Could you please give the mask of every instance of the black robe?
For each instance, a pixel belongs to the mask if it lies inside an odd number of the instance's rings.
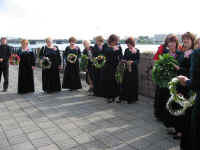
[[[122,58],[122,49],[119,45],[119,50],[116,51],[112,48],[107,45],[105,45],[103,49],[104,52],[103,52],[106,58],[106,62],[103,68],[102,67],[101,82],[102,86],[101,87],[103,97],[110,99],[111,98],[115,98],[120,95],[120,87],[117,83],[115,78],[116,68],[118,64]]]
[[[102,68],[95,68],[94,66],[93,79],[93,87],[94,85],[93,91],[95,96],[100,96],[101,98],[102,94],[101,81],[101,80]],[[96,44],[93,49],[93,56],[96,57],[100,55],[104,55],[103,50],[104,49],[100,49]]]
[[[166,104],[168,100],[170,97],[170,93],[168,88],[162,88],[157,85],[156,88],[156,92],[154,104],[154,113],[155,117],[161,121],[163,121],[165,126],[168,127],[172,127],[174,123],[174,117],[170,115],[167,109],[166,108]],[[178,62],[181,54],[181,52],[177,50],[176,53],[176,54],[175,58]],[[164,47],[163,54],[165,54],[169,53],[169,51],[166,47],[165,49]]]
[[[35,66],[35,57],[33,53],[34,52],[29,51],[25,51],[19,50],[18,54],[20,58],[19,68],[18,77],[18,92],[19,94],[23,94],[31,92],[34,92],[34,78],[33,71],[32,67]]]
[[[47,92],[48,93],[56,92],[61,91],[60,75],[59,68],[58,68],[61,64],[61,58],[60,53],[57,47],[56,46],[57,50],[54,50],[45,46],[45,47],[42,48],[39,55],[41,59],[44,57],[48,57],[50,60],[52,64],[51,68],[49,69],[43,69],[42,72],[42,84],[43,91]]]
[[[131,103],[138,100],[138,83],[139,85],[138,78],[138,66],[140,58],[140,53],[138,49],[135,49],[138,51],[135,54],[133,53],[128,49],[126,49],[124,55],[123,59],[128,61],[131,60],[133,61],[132,68],[132,72],[129,72],[127,68],[126,72],[125,70],[123,82],[121,87],[120,98],[121,100],[125,100],[129,102],[127,103]]]
[[[185,145],[181,145],[183,150],[199,150],[200,148],[200,141],[199,143],[200,135],[200,77],[200,49],[193,51],[193,53],[191,59],[190,75],[191,79],[188,81],[187,82],[187,87],[191,89],[197,93],[197,96],[195,100],[195,103],[192,109],[191,110],[191,116],[190,120],[186,120],[190,122],[190,125],[188,129],[186,130],[189,130],[188,134],[188,138],[183,142],[187,142],[183,144]]]
[[[88,62],[87,70],[86,75],[86,81],[88,85],[89,83],[89,77],[92,81],[93,83],[94,79],[94,66],[91,59],[93,59],[94,54],[93,47],[89,47],[91,48],[88,50],[84,49],[83,52],[83,54],[88,56],[89,57]]]
[[[66,65],[64,73],[62,88],[67,89],[75,90],[80,89],[82,88],[80,76],[79,61],[79,59],[81,55],[80,49],[79,48],[73,49],[72,49],[69,47],[67,47],[64,52],[63,55],[63,56],[66,61]],[[76,55],[77,55],[77,59],[75,63],[73,64],[67,61],[67,58],[70,53],[72,53]]]

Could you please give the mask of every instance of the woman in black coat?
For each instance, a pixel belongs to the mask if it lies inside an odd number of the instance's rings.
[[[70,46],[66,47],[65,52],[64,50],[63,56],[66,61],[66,65],[64,73],[62,88],[66,89],[75,90],[80,89],[82,88],[80,76],[79,61],[79,57],[80,59],[81,53],[80,48],[75,45],[76,41],[77,40],[73,37],[69,38]],[[77,58],[75,62],[73,63],[72,63],[68,61],[68,57],[71,53],[72,54],[76,55]]]
[[[90,46],[90,42],[86,40],[82,42],[84,43],[83,44],[85,48],[83,51],[83,55],[89,56],[88,57],[88,64],[86,72],[86,81],[89,86],[89,88],[88,92],[90,93],[94,92],[93,91],[94,84],[93,86],[94,78],[94,67],[92,61],[94,54],[93,48],[94,47]]]
[[[124,74],[124,76],[121,88],[120,97],[120,101],[123,100],[125,100],[130,104],[137,101],[138,99],[138,66],[140,58],[140,54],[139,50],[135,48],[135,42],[134,38],[131,37],[126,40],[126,43],[128,47],[125,51],[123,58],[123,60],[127,61],[128,68],[126,70]]]
[[[102,94],[101,79],[100,81],[102,73],[102,68],[98,68],[94,67],[93,78],[93,87],[94,85],[93,90],[94,96],[98,96],[101,97],[103,93]],[[103,56],[104,54],[103,55],[104,40],[102,36],[98,36],[95,38],[96,42],[95,46],[93,48],[93,56],[96,57],[97,57],[101,55]]]
[[[42,75],[43,91],[49,93],[61,91],[60,73],[61,65],[61,58],[60,53],[58,47],[54,46],[53,47],[53,42],[51,38],[47,38],[46,41],[47,45],[42,48],[39,55],[40,59],[47,58],[51,61],[51,68],[47,69],[43,69],[42,71]]]
[[[166,108],[166,104],[170,96],[170,93],[168,88],[162,88],[157,85],[156,92],[156,94],[154,104],[154,113],[155,117],[161,121],[163,121],[166,127],[173,127],[173,115],[171,119],[170,115],[171,116]],[[179,60],[179,59],[181,52],[178,51],[178,45],[179,47],[178,38],[174,35],[170,34],[170,36],[169,34],[165,40],[165,43],[160,47],[158,51],[159,55],[167,54],[168,53],[172,56],[177,60]],[[176,69],[173,70],[176,71]],[[155,60],[157,60],[156,58]]]
[[[34,76],[33,71],[35,67],[35,58],[34,54],[28,47],[28,40],[22,40],[21,45],[22,43],[22,46],[18,53],[18,54],[20,58],[19,68],[18,79],[18,94],[23,94],[27,93],[34,92]]]
[[[101,79],[102,87],[102,93],[105,98],[107,98],[107,102],[110,103],[114,102],[116,97],[118,97],[120,92],[120,88],[115,79],[116,68],[118,64],[122,58],[122,50],[118,43],[119,40],[117,36],[113,34],[113,35],[110,36],[106,45],[104,46],[103,51],[104,55],[106,58],[106,62],[103,68],[102,69]]]

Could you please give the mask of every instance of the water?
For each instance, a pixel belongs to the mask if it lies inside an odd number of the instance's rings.
[[[137,48],[141,51],[139,52],[149,51],[153,52],[157,51],[157,50],[159,46],[160,45],[150,45],[146,44],[148,45],[143,45],[137,44],[136,47]],[[61,50],[65,50],[65,48],[70,44],[54,44]],[[39,48],[45,45],[43,44],[33,44],[35,45],[30,45],[30,48]],[[127,48],[126,44],[121,44],[121,46],[123,50],[123,51]],[[81,52],[84,48],[82,44],[77,44],[77,46],[79,46],[81,50]],[[20,47],[20,45],[18,44],[10,44],[11,46],[16,47]]]

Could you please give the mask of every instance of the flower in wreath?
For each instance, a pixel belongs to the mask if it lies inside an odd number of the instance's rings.
[[[42,69],[50,69],[52,64],[52,63],[48,57],[43,57],[40,61],[40,65]]]
[[[96,68],[101,68],[105,65],[106,61],[106,57],[102,55],[100,55],[98,56],[93,59],[93,63]]]
[[[70,53],[69,55],[68,53],[67,60],[68,62],[73,64],[76,63],[77,59],[77,55],[72,53]]]
[[[16,54],[12,54],[9,58],[9,63],[12,65],[18,65],[20,61],[20,57]]]

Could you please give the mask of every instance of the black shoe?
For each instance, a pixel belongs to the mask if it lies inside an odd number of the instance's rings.
[[[118,103],[121,103],[123,101],[119,99],[114,102]]]
[[[3,92],[7,92],[7,89],[3,89]]]
[[[107,103],[113,103],[115,101],[112,99],[107,99]]]

